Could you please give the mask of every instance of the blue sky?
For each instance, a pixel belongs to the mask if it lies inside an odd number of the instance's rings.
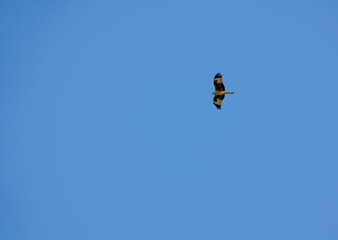
[[[334,1],[263,1],[1,1],[0,6],[0,210],[0,239],[16,239],[52,240],[67,239],[171,239],[308,239],[338,239],[337,151],[338,135],[338,96],[336,92],[338,85],[338,4]],[[225,98],[221,112],[212,105],[213,76],[221,71],[227,90],[237,92]]]

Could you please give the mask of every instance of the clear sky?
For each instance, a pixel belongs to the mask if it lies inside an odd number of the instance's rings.
[[[331,0],[239,1],[11,1],[3,0],[0,6],[0,240],[69,240],[79,239],[154,240],[207,239],[220,240],[305,239],[338,240],[338,93],[338,3]],[[227,90],[237,93],[226,97],[219,112],[212,103],[213,76],[221,71]]]

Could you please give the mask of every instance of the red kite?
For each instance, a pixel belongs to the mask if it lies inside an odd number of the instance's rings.
[[[219,109],[221,109],[221,104],[225,96],[225,94],[234,94],[234,92],[225,92],[225,87],[222,81],[222,77],[221,73],[217,73],[214,78],[214,82],[215,90],[212,94],[216,96],[214,97],[213,101],[213,104]]]

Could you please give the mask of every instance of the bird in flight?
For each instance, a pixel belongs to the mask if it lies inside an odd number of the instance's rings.
[[[213,99],[213,104],[219,109],[221,109],[221,105],[223,100],[224,100],[225,94],[234,94],[234,92],[225,92],[225,87],[222,81],[222,77],[221,73],[217,73],[214,78],[214,82],[215,90],[212,94],[216,96]]]

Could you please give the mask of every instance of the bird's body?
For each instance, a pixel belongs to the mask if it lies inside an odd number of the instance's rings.
[[[228,94],[234,94],[234,92],[227,92],[225,91],[225,87],[222,80],[222,76],[221,73],[217,73],[214,78],[214,82],[215,90],[212,94],[216,96],[214,97],[213,101],[214,105],[219,109],[221,109],[221,104],[224,99],[225,95]]]
[[[211,94],[216,95],[224,95],[228,92],[222,91],[215,91]]]
[[[234,94],[234,92],[230,92],[220,91],[215,91],[211,94],[216,95],[218,96],[219,95],[231,94]]]

